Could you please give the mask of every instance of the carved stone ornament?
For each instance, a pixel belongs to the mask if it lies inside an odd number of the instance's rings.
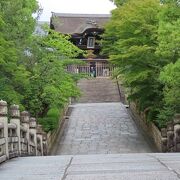
[[[28,111],[25,111],[21,112],[21,122],[24,123],[29,123],[30,118],[29,113]]]
[[[19,106],[17,105],[11,105],[10,108],[10,114],[12,118],[19,118],[20,116]]]
[[[3,116],[7,115],[8,110],[7,109],[7,102],[2,100],[0,102],[0,115]]]
[[[30,118],[30,128],[36,128],[36,119],[34,118]]]

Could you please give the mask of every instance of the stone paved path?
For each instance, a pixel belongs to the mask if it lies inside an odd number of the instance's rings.
[[[0,166],[0,180],[180,180],[180,157],[178,153],[167,153],[165,154],[123,154],[89,155],[67,156],[60,156],[38,157],[16,158],[8,161]]]
[[[134,122],[128,114],[126,109],[123,104],[119,103],[91,103],[83,104],[77,104],[72,106],[73,108],[69,121],[66,121],[64,133],[61,139],[58,144],[58,147],[56,153],[58,155],[64,155],[87,154],[102,154],[125,153],[133,153],[152,152],[150,147],[145,140],[137,128]]]

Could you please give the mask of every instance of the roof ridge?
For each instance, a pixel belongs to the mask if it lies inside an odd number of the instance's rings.
[[[111,17],[111,14],[85,14],[71,13],[58,13],[52,12],[52,16],[67,17],[86,17],[84,18],[88,17],[101,18],[102,17],[103,18],[107,18]]]

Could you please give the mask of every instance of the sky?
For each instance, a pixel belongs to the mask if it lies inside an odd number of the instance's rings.
[[[108,0],[38,0],[38,1],[43,9],[43,13],[40,18],[40,21],[48,21],[50,20],[51,12],[62,13],[72,13],[91,14],[109,14],[111,10],[115,8],[114,4]]]

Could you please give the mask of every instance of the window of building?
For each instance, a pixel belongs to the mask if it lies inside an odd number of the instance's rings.
[[[95,37],[88,37],[87,46],[87,48],[94,48],[95,46]]]

